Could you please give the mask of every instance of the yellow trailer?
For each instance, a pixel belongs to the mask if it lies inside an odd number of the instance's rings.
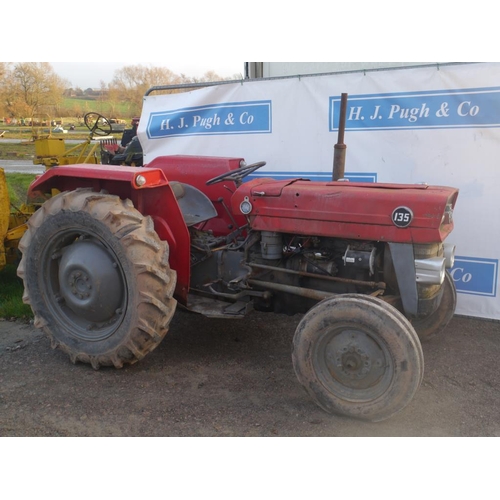
[[[6,262],[6,256],[4,240],[9,228],[10,208],[10,204],[5,174],[3,169],[0,169],[0,270],[5,266]]]
[[[23,235],[27,228],[27,221],[35,209],[24,205],[19,209],[11,209],[10,199],[4,170],[0,168],[0,271],[7,264],[16,262],[18,254],[17,253],[18,242]]]

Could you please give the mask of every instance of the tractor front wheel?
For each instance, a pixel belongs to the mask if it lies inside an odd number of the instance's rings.
[[[294,338],[292,360],[297,377],[306,390],[319,406],[328,412],[373,421],[383,420],[402,410],[412,399],[422,382],[424,365],[422,349],[418,337],[408,320],[395,308],[379,299],[356,294],[347,294],[321,301],[307,313],[298,325]]]
[[[426,317],[413,320],[412,324],[416,331],[421,341],[426,341],[434,337],[445,329],[455,313],[457,302],[457,297],[456,288],[450,273],[446,272],[445,278],[443,284],[443,292],[440,304],[436,311]]]
[[[159,239],[154,229],[152,220],[137,211],[129,200],[124,201],[116,196],[82,189],[59,194],[48,201],[29,219],[29,228],[18,245],[23,255],[17,272],[24,282],[25,293],[23,299],[32,306],[35,318],[35,326],[44,330],[51,340],[52,346],[66,352],[74,363],[78,361],[89,363],[96,369],[104,365],[120,368],[125,364],[135,363],[156,347],[166,334],[176,306],[173,296],[177,275],[169,268],[167,244]]]

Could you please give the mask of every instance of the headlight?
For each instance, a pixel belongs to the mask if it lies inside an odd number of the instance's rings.
[[[137,175],[135,179],[136,185],[140,187],[144,186],[146,183],[147,182],[145,177],[142,175]]]

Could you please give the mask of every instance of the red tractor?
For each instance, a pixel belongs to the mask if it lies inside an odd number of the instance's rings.
[[[25,302],[30,303],[35,315],[35,326],[44,330],[54,346],[65,351],[72,361],[90,363],[95,368],[135,363],[159,345],[166,333],[177,305],[212,318],[242,318],[253,310],[304,315],[294,335],[292,360],[298,379],[317,404],[328,412],[376,421],[390,417],[408,405],[422,381],[424,364],[421,342],[444,328],[454,314],[457,293],[447,269],[453,266],[454,247],[443,243],[453,228],[452,214],[459,191],[449,187],[343,182],[314,182],[304,179],[276,180],[264,178],[241,182],[266,162],[246,165],[242,158],[165,156],[156,158],[143,168],[101,165],[74,165],[52,168],[36,179],[30,188],[30,199],[43,203],[29,221],[29,227],[20,244],[22,258],[18,272],[25,284]]]

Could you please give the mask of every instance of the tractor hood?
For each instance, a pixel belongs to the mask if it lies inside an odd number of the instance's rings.
[[[270,179],[256,179],[240,186],[231,199],[233,213],[247,215],[252,228],[256,230],[319,236],[333,236],[343,238],[406,243],[429,243],[443,241],[453,229],[453,210],[458,194],[458,189],[440,186],[341,182],[314,182],[303,179],[274,180]]]

